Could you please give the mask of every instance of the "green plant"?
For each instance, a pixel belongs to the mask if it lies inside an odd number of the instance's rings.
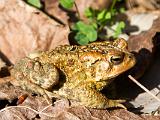
[[[37,8],[40,8],[38,9],[42,8],[42,5],[40,0],[26,0],[27,2],[28,3],[32,5]]]
[[[72,30],[76,32],[75,39],[76,40],[78,44],[83,45],[88,44],[90,42],[96,41],[97,37],[97,33],[96,29],[93,25],[87,24],[83,23],[85,22],[80,21],[76,23],[75,24],[72,28]]]
[[[115,17],[118,13],[123,12],[124,12],[124,8],[120,8],[119,11],[116,9],[115,8],[115,4],[121,0],[113,0],[111,7],[108,9],[96,10],[91,8],[87,8],[84,13],[87,18],[88,18],[88,22],[86,23],[80,20],[71,27],[71,30],[76,33],[74,37],[78,44],[83,45],[87,44],[90,42],[96,41],[99,36],[101,39],[101,34],[100,34],[104,29],[106,26],[110,28],[112,26],[116,24],[116,28],[114,29],[114,33],[112,36],[113,38],[117,38],[122,32],[122,31],[125,27],[125,23],[122,21],[115,22]],[[75,5],[78,13],[78,10],[76,6],[75,0],[59,0],[60,4],[66,9],[70,9]]]
[[[90,23],[98,24],[96,25],[98,26],[97,29],[98,35],[103,31],[104,27],[107,27],[112,29],[111,26],[116,25],[116,28],[114,29],[114,33],[112,37],[115,38],[117,38],[122,32],[122,31],[125,27],[125,23],[122,21],[117,21],[116,23],[115,18],[118,13],[122,13],[124,12],[124,8],[120,8],[119,11],[114,8],[114,7],[116,0],[114,0],[110,8],[111,9],[106,10],[108,9],[99,10],[95,10],[91,8],[87,8],[85,11],[85,16],[89,19]]]
[[[112,36],[113,38],[117,38],[122,32],[122,31],[125,27],[125,23],[122,21],[115,22],[115,17],[118,13],[123,12],[124,12],[124,8],[116,9],[115,8],[115,4],[122,0],[113,0],[111,5],[109,9],[96,10],[91,8],[88,8],[86,9],[84,14],[88,19],[87,23],[83,21],[81,21],[77,5],[76,6],[75,0],[59,0],[60,5],[66,9],[72,9],[74,5],[75,6],[79,20],[79,21],[74,24],[71,28],[71,31],[75,33],[74,39],[75,39],[77,43],[81,45],[85,45],[89,43],[89,42],[93,42],[97,40],[98,37],[104,39],[109,37],[106,36],[106,34],[104,38],[101,34],[105,27],[112,29],[111,27],[114,25],[116,25],[115,30],[114,28],[114,33]],[[40,9],[43,7],[41,3],[41,0],[26,0],[27,2],[28,3]]]
[[[123,21],[119,21],[121,22],[118,22],[118,24],[115,30],[113,37],[116,38],[122,33],[122,31],[125,27],[125,23]]]
[[[71,9],[73,6],[75,1],[73,0],[59,0],[59,2],[63,7],[67,9]]]

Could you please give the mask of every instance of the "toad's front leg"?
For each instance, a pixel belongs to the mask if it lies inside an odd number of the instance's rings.
[[[91,89],[90,87],[83,85],[76,87],[73,89],[72,90],[72,95],[69,95],[68,98],[73,99],[79,101],[80,105],[83,105],[87,107],[100,109],[104,109],[114,107],[118,107],[126,109],[126,107],[119,103],[118,100],[111,100],[107,98],[102,94],[98,91],[94,89]]]

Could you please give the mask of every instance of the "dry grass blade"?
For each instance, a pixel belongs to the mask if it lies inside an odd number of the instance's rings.
[[[150,95],[154,98],[159,102],[160,102],[160,99],[149,91],[148,89],[141,84],[134,78],[130,75],[128,75],[129,78],[141,88]]]
[[[29,107],[27,106],[11,106],[4,108],[0,110],[0,113],[1,113],[9,109],[12,109],[12,108],[25,108],[25,109],[28,109],[36,113],[36,114],[41,114],[41,115],[44,115],[48,117],[52,117],[53,118],[54,116],[52,116],[46,113],[41,112],[44,111],[44,109],[39,112],[39,111],[36,110]],[[48,108],[48,106],[44,108],[47,109]],[[50,106],[50,105],[49,105]]]
[[[39,110],[40,115],[43,111],[52,106],[52,104],[50,104],[44,108],[40,111]]]

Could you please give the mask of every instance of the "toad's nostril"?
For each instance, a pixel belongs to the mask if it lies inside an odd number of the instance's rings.
[[[134,56],[135,55],[131,54],[129,56],[130,59],[134,58]]]

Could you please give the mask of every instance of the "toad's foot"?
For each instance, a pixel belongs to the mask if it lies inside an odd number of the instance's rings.
[[[82,86],[79,86],[71,90],[66,90],[60,91],[65,95],[69,95],[64,97],[66,97],[73,100],[78,101],[80,105],[83,105],[90,108],[105,109],[107,108],[118,107],[125,109],[127,108],[119,102],[124,102],[120,100],[111,100],[107,98],[102,94],[96,90],[94,89],[92,89],[84,85],[80,85]],[[68,91],[72,91],[72,94],[68,94]],[[67,94],[64,93],[67,92]]]
[[[108,99],[108,107],[106,108],[116,107],[123,108],[124,109],[128,109],[122,104],[120,104],[126,101],[124,100],[112,100]]]

